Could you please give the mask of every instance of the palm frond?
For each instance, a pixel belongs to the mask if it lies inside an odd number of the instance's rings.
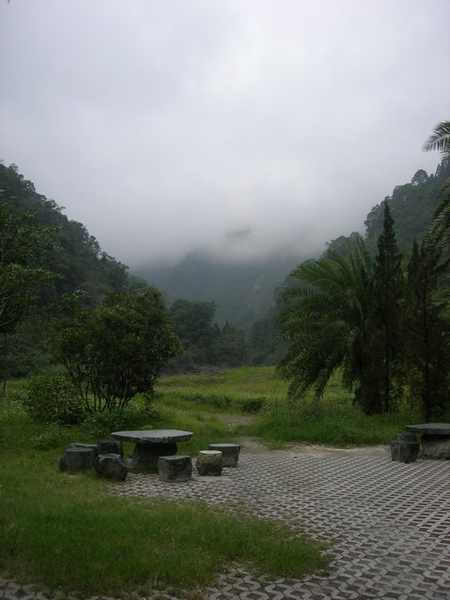
[[[434,129],[433,133],[423,145],[423,150],[427,152],[429,151],[438,150],[443,154],[450,154],[450,121],[443,121],[438,124]]]

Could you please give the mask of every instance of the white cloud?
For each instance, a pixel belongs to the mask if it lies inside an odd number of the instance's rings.
[[[318,251],[331,239],[361,228],[367,212],[397,185],[409,181],[418,168],[434,171],[440,156],[421,153],[422,144],[438,121],[448,119],[450,50],[448,28],[450,5],[447,0],[271,0],[96,0],[42,0],[35,2],[0,3],[0,123],[2,131],[0,155],[7,163],[14,162],[39,191],[65,207],[67,216],[86,225],[105,251],[132,266],[148,259],[179,258],[190,249],[200,248],[236,259],[294,247],[300,252]]]

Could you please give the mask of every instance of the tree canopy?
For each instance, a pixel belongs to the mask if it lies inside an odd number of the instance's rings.
[[[137,292],[112,292],[104,300],[102,306],[94,310],[78,306],[72,319],[65,319],[57,325],[57,333],[53,341],[58,358],[65,367],[70,378],[80,397],[84,399],[86,408],[91,411],[123,410],[138,392],[150,398],[156,380],[162,369],[179,351],[179,342],[171,327],[160,292],[153,287]]]

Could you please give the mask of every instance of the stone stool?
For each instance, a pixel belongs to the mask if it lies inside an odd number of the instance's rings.
[[[191,480],[192,472],[192,460],[190,456],[178,455],[172,455],[168,456],[160,456],[158,459],[158,468],[159,480],[166,482],[185,482]]]
[[[120,455],[116,453],[100,454],[95,462],[95,469],[98,476],[110,479],[115,479],[123,481],[127,478],[128,470]]]
[[[396,439],[390,442],[391,456],[392,460],[408,464],[416,461],[420,449],[420,445],[417,441],[414,433],[406,432],[400,432],[396,434]]]
[[[59,470],[72,473],[89,469],[93,466],[96,456],[95,447],[84,444],[70,446],[59,460]]]
[[[236,444],[228,443],[217,443],[213,444],[209,444],[209,450],[214,450],[221,451],[223,456],[223,467],[237,467],[238,462],[239,458],[240,449],[240,445]]]
[[[213,450],[206,450],[204,451],[200,451],[196,461],[197,470],[199,475],[204,476],[220,476],[222,472],[223,462],[222,452]]]

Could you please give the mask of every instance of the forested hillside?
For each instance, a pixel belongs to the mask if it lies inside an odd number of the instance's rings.
[[[222,324],[228,321],[248,331],[261,318],[265,323],[269,309],[275,305],[275,291],[285,280],[293,268],[305,260],[317,258],[317,256],[275,256],[260,262],[224,263],[193,252],[176,265],[166,267],[149,264],[138,268],[136,274],[163,290],[171,301],[180,298],[198,301],[214,302],[216,306],[215,320]],[[430,223],[439,200],[439,191],[444,181],[450,175],[450,164],[444,160],[435,173],[429,175],[420,169],[409,183],[396,186],[391,195],[386,197],[394,220],[394,227],[400,250],[405,253],[410,253],[414,240],[421,241]],[[370,250],[375,252],[377,238],[383,228],[383,200],[369,211],[365,224],[366,228],[364,237]],[[326,244],[332,250],[345,253],[348,242],[352,243],[357,237],[356,232],[349,235],[344,234]]]
[[[403,253],[410,253],[414,241],[421,242],[433,218],[434,213],[440,201],[440,192],[445,181],[450,175],[450,163],[449,159],[444,159],[438,167],[435,174],[428,175],[424,170],[418,170],[409,183],[396,186],[391,195],[384,198],[388,203],[394,222],[394,229],[399,249]],[[366,230],[364,236],[365,241],[370,251],[374,254],[376,247],[377,239],[383,228],[383,203],[379,202],[369,213],[365,221]],[[342,236],[330,242],[329,247],[336,251],[344,250],[346,243],[355,239],[355,233],[347,237]]]
[[[14,166],[0,165],[0,204],[16,215],[33,215],[33,221],[49,232],[48,249],[45,255],[45,268],[56,276],[51,285],[45,288],[40,304],[44,308],[65,294],[81,290],[87,293],[84,301],[92,307],[99,306],[109,291],[126,291],[151,284],[160,289],[164,294],[169,312],[183,344],[184,353],[180,365],[206,364],[266,364],[276,362],[281,352],[275,347],[277,311],[276,289],[284,286],[293,268],[307,260],[318,257],[275,256],[259,262],[226,263],[212,260],[194,251],[177,265],[169,268],[146,266],[131,276],[126,266],[102,250],[97,241],[81,223],[69,220],[55,201],[37,193],[32,182],[26,180]],[[397,186],[387,199],[394,222],[394,228],[400,252],[410,254],[414,240],[421,241],[439,202],[439,193],[443,183],[450,174],[450,161],[444,158],[435,175],[419,170],[409,183]],[[48,321],[42,315],[36,314],[22,325],[14,345],[8,346],[9,360],[15,365],[10,375],[21,376],[48,364],[47,350],[43,342]],[[377,240],[383,226],[384,201],[379,203],[367,215],[364,239],[370,251],[375,253]],[[343,235],[328,244],[329,249],[345,254],[347,245],[354,243],[359,234],[353,233],[348,236]],[[201,321],[199,332],[193,325]]]
[[[57,203],[36,192],[34,185],[18,172],[17,167],[0,164],[0,202],[6,204],[14,214],[34,214],[34,221],[39,225],[52,229],[50,240],[51,249],[46,256],[47,268],[60,276],[55,282],[53,290],[56,296],[78,290],[89,292],[90,302],[94,305],[98,305],[104,295],[111,289],[118,290],[126,289],[136,284],[135,278],[129,276],[128,267],[114,259],[101,249],[97,241],[87,230],[83,224],[69,219],[63,214],[62,209]]]
[[[221,325],[228,321],[245,329],[249,328],[253,322],[264,316],[274,302],[274,291],[289,271],[305,257],[283,256],[274,256],[265,260],[228,263],[215,260],[193,251],[178,264],[172,267],[159,267],[150,264],[137,270],[136,274],[166,292],[170,302],[180,298],[189,300],[214,302],[216,306],[215,321]]]
[[[46,338],[51,328],[50,308],[60,301],[64,295],[79,292],[83,293],[83,304],[92,307],[98,307],[109,292],[131,289],[144,284],[128,274],[127,267],[102,251],[97,241],[81,223],[69,220],[55,202],[36,192],[34,185],[20,174],[14,165],[8,166],[0,164],[0,285],[0,362],[2,378],[20,377],[47,367],[53,362],[46,344]],[[29,310],[30,305],[35,305],[35,309]]]

